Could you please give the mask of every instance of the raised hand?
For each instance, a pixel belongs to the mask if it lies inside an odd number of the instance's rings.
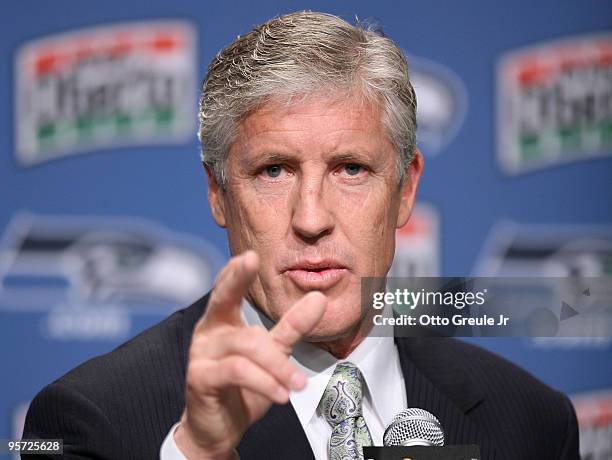
[[[245,325],[240,316],[240,304],[258,271],[259,259],[255,252],[248,251],[242,255],[232,258],[221,272],[212,293],[205,313],[195,326],[190,348],[186,379],[186,406],[180,424],[174,435],[177,446],[187,458],[220,460],[238,457],[234,450],[246,429],[265,414],[273,403],[285,404],[289,399],[289,391],[302,389],[306,382],[305,376],[292,365],[288,357],[294,345],[314,328],[323,316],[328,299],[320,292],[311,292],[295,303],[270,331],[262,327]]]

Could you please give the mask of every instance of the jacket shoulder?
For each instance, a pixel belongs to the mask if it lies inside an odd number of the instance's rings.
[[[561,402],[560,393],[550,387],[522,368],[502,357],[477,345],[456,339],[446,339],[449,358],[456,363],[460,363],[465,372],[472,376],[471,382],[485,394],[492,397],[502,394],[511,394],[517,398],[520,394],[529,399],[542,399],[550,403]]]
[[[104,446],[112,445],[110,439],[121,440],[126,455],[139,459],[143,452],[155,455],[170,426],[178,420],[184,405],[184,378],[187,352],[193,327],[202,313],[207,301],[206,296],[189,307],[177,312],[108,353],[88,360],[44,388],[33,400],[27,414],[24,435],[36,438],[66,438],[68,433],[76,437],[74,442],[78,444],[79,440],[91,438],[85,434],[93,429],[93,438],[106,439]]]
[[[553,458],[578,458],[578,434],[576,416],[572,404],[564,394],[548,386],[520,367],[501,357],[476,345],[455,339],[442,339],[437,345],[438,349],[432,354],[436,356],[445,355],[446,366],[454,365],[460,367],[464,376],[463,382],[482,396],[482,402],[473,408],[467,415],[480,426],[487,427],[488,432],[496,438],[502,451],[510,452],[515,450],[521,445],[528,451],[530,446],[536,446],[540,452],[545,452]]]
[[[205,298],[184,309],[178,311],[119,346],[110,352],[93,358],[76,367],[54,382],[73,389],[94,400],[107,401],[109,397],[118,398],[129,398],[153,388],[158,390],[169,384],[173,386],[181,380],[185,370],[187,352],[193,327],[203,310]],[[124,392],[116,393],[115,388],[122,388]]]

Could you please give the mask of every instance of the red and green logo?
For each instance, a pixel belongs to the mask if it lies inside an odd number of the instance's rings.
[[[16,154],[21,164],[33,164],[59,157],[97,149],[131,145],[148,145],[162,143],[181,142],[193,138],[196,100],[195,73],[195,36],[192,26],[184,22],[172,21],[156,21],[104,26],[43,38],[23,45],[17,53],[15,77],[16,93],[15,125],[16,133]]]
[[[542,44],[513,52],[503,57],[498,68],[498,116],[497,125],[499,162],[505,172],[512,174],[569,161],[608,155],[612,155],[612,33],[579,37]]]

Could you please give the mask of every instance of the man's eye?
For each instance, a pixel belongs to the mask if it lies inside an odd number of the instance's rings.
[[[346,173],[351,176],[355,176],[361,172],[363,168],[359,165],[355,164],[345,164],[343,168]]]
[[[267,176],[272,178],[276,178],[280,176],[282,172],[282,167],[279,165],[271,165],[266,167],[264,171]]]

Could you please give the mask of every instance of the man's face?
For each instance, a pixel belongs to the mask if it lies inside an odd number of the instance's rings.
[[[353,331],[362,319],[360,277],[385,277],[393,258],[396,229],[408,221],[422,165],[420,154],[408,169],[405,184],[399,187],[396,172],[396,152],[384,132],[378,110],[360,98],[338,100],[313,96],[304,101],[290,106],[270,101],[245,118],[239,125],[225,164],[227,185],[222,191],[209,176],[209,199],[215,221],[227,229],[231,253],[238,254],[252,248],[260,256],[260,271],[249,292],[249,299],[275,323],[302,295],[314,290],[324,293],[330,299],[325,315],[310,337],[314,341],[337,339]]]

